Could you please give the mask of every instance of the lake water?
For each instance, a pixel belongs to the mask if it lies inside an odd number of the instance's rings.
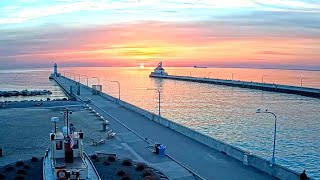
[[[88,85],[97,84],[98,79],[93,77],[99,77],[103,87],[103,91],[118,98],[118,84],[110,81],[119,81],[121,86],[121,99],[128,102],[158,114],[158,93],[146,88],[156,88],[161,90],[161,112],[162,116],[220,140],[249,151],[266,159],[271,159],[272,154],[274,119],[272,115],[255,113],[258,108],[268,109],[278,116],[277,129],[276,163],[280,164],[301,173],[305,168],[308,174],[316,179],[320,179],[320,99],[305,97],[297,95],[284,94],[232,87],[164,79],[155,79],[147,77],[153,68],[67,68],[59,70],[89,76]],[[262,82],[262,77],[264,82],[271,83],[285,84],[320,88],[320,71],[303,71],[259,69],[205,68],[166,68],[169,74],[227,79],[233,79]],[[51,69],[39,69],[35,71],[30,70],[0,71],[0,90],[31,89],[48,89],[54,91],[50,98],[60,98],[64,96],[55,83],[48,80]],[[83,84],[87,84],[86,77],[80,79]],[[76,74],[75,80],[79,78]]]

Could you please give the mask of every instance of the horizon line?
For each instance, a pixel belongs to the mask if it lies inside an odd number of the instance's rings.
[[[236,69],[261,69],[280,70],[301,71],[320,71],[320,69],[316,69],[300,68],[291,68],[273,67],[241,67],[237,66],[231,67],[233,66],[228,67],[224,66],[200,66],[202,67],[206,67],[203,69],[210,68],[220,68],[229,69],[227,68]],[[85,67],[98,68],[139,68],[139,66],[62,66],[62,67],[58,65],[58,68],[81,68]],[[45,69],[49,69],[53,67],[53,66],[51,67],[38,67],[30,68],[32,67],[18,68],[8,68],[4,69],[0,68],[0,71],[7,70],[30,70]],[[168,67],[169,68],[194,68],[194,66],[165,66],[164,68]],[[146,68],[154,68],[157,66],[145,66],[140,69]]]

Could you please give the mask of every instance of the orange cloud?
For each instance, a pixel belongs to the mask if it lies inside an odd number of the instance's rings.
[[[219,23],[198,23],[186,22],[182,23],[146,22],[133,23],[113,25],[83,29],[64,29],[65,33],[59,33],[52,31],[46,32],[46,36],[53,38],[47,41],[34,41],[39,35],[33,35],[27,50],[19,54],[9,55],[5,58],[32,60],[31,59],[45,60],[52,59],[61,63],[65,62],[72,63],[87,62],[93,65],[105,65],[136,66],[141,62],[151,65],[155,64],[161,59],[165,60],[167,66],[174,65],[191,65],[195,64],[218,65],[247,64],[278,64],[282,65],[289,64],[318,64],[317,59],[320,59],[320,38],[312,38],[305,36],[296,37],[284,34],[277,34],[274,36],[269,36],[259,33],[247,31],[247,34],[243,33],[244,29],[238,26],[222,25]]]

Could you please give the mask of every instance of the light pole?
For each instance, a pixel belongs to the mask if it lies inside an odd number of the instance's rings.
[[[302,89],[303,83],[303,78],[300,78],[300,85]]]
[[[66,72],[66,77],[70,77],[71,79],[71,73],[70,72]]]
[[[118,81],[112,81],[110,82],[114,82],[118,83],[118,89],[119,97],[118,95],[120,101],[120,82]]]
[[[159,89],[152,89],[148,88],[147,90],[154,90],[158,92],[158,116],[160,120],[161,114],[161,93]]]
[[[208,75],[208,77],[209,79],[212,72],[209,72]]]
[[[98,77],[91,77],[93,78],[97,78],[98,80],[98,85],[100,85],[100,78]]]
[[[233,80],[234,75],[238,73],[232,73],[232,80]]]
[[[262,75],[262,83],[264,83],[264,77],[268,75]]]
[[[73,74],[73,79],[75,82],[75,73],[71,72],[69,73],[72,74]],[[70,79],[72,79],[72,75],[70,75]]]
[[[88,76],[86,75],[82,75],[82,77],[86,77],[86,83],[88,87]]]
[[[274,130],[274,136],[273,149],[272,160],[272,164],[276,163],[275,162],[275,151],[276,141],[276,137],[277,125],[276,127],[277,123],[277,116],[272,112],[267,110],[267,109],[263,111],[260,110],[262,109],[259,109],[255,112],[258,113],[264,113],[271,114],[273,115],[275,119]]]
[[[74,75],[78,75],[78,81],[80,84],[80,79],[81,75],[80,74],[76,74]]]
[[[192,73],[190,70],[190,78]]]

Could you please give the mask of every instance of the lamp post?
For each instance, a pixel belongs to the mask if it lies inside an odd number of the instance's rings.
[[[93,78],[97,78],[98,80],[98,85],[100,85],[100,78],[98,77],[91,77]]]
[[[70,72],[71,76],[70,74],[70,79],[72,79],[72,73],[73,75],[73,79],[75,82],[75,74],[76,73]]]
[[[277,123],[277,115],[276,117],[275,113],[272,112],[267,110],[267,109],[263,111],[260,110],[262,109],[259,109],[255,112],[258,113],[264,113],[271,114],[273,115],[275,119],[274,130],[274,134],[273,147],[272,160],[272,164],[276,163],[275,162],[275,153],[276,139]]]
[[[232,81],[233,79],[233,78],[236,73],[232,73]]]
[[[80,74],[76,74],[74,75],[78,75],[78,81],[80,84],[80,79],[81,75]]]
[[[264,77],[268,75],[262,75],[262,83],[264,83]]]
[[[208,77],[209,79],[212,72],[209,72],[208,75]]]
[[[152,89],[148,88],[147,90],[153,90],[158,92],[158,117],[160,120],[161,114],[161,93],[159,89]]]
[[[110,81],[113,82],[118,83],[118,89],[119,97],[118,95],[120,101],[120,82],[118,81]]]
[[[66,74],[65,78],[66,77],[70,77],[71,79],[71,73],[69,72],[65,72]]]
[[[303,78],[300,78],[300,85],[302,89],[303,83]]]
[[[88,87],[88,76],[86,75],[82,75],[82,77],[86,77],[86,83]]]
[[[192,71],[190,71],[190,78],[192,75]]]

